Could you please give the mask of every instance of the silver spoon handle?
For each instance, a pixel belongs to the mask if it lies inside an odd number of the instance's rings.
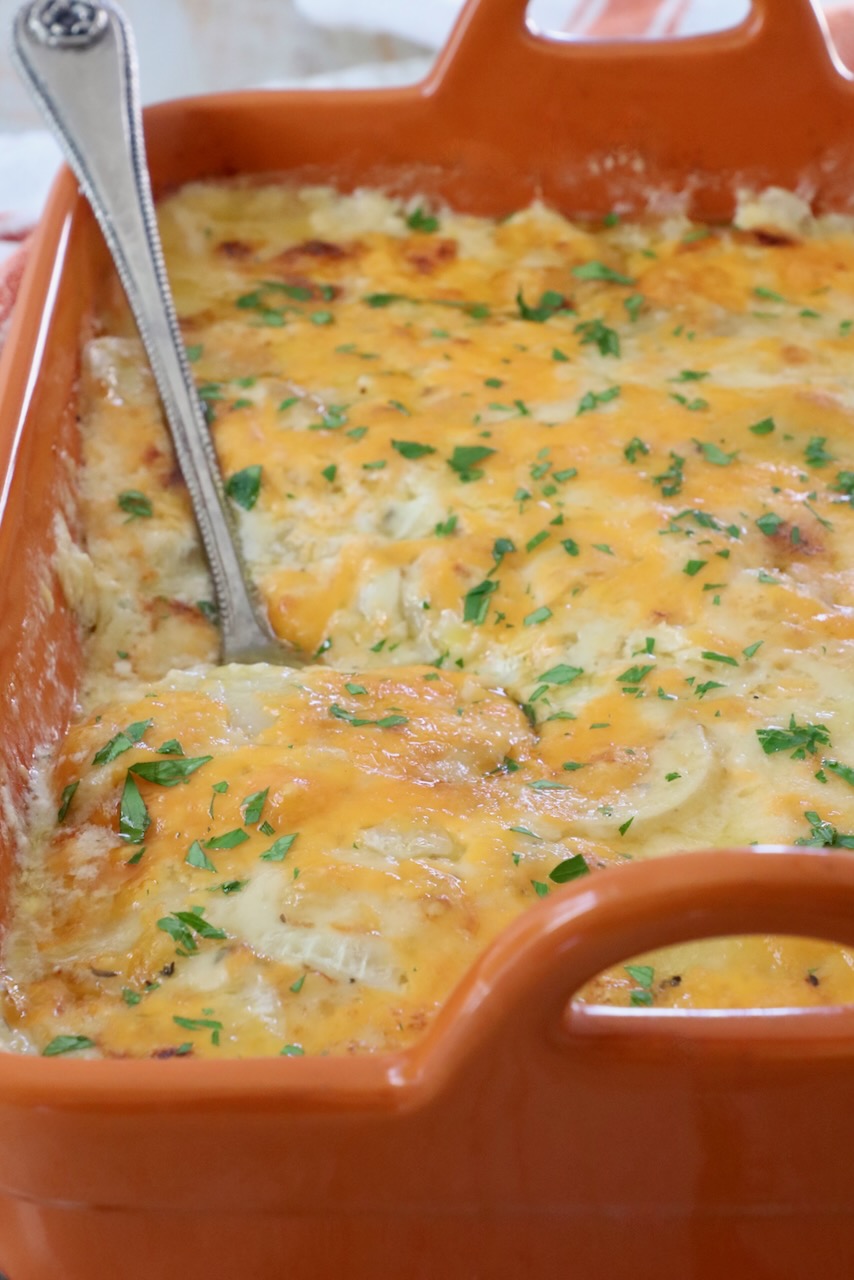
[[[220,617],[222,656],[225,661],[269,660],[281,663],[287,652],[260,618],[238,547],[212,441],[196,393],[167,280],[146,163],[139,104],[137,67],[132,35],[126,20],[113,7],[81,0],[37,0],[18,11],[14,29],[14,56],[95,214],[115,264],[149,358],[213,578]]]

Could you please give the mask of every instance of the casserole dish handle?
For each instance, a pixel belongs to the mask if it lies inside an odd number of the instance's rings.
[[[568,33],[544,33],[525,21],[529,0],[468,0],[436,63],[431,78],[445,83],[458,82],[461,96],[474,96],[473,86],[480,84],[484,93],[493,100],[497,83],[513,83],[513,110],[534,120],[541,118],[543,92],[542,71],[560,75],[563,108],[579,105],[578,71],[584,64],[595,68],[605,91],[594,106],[614,109],[631,94],[607,74],[608,65],[633,64],[643,67],[646,78],[653,75],[655,68],[676,74],[681,62],[702,91],[704,77],[713,65],[718,97],[724,82],[728,99],[744,91],[746,79],[759,75],[764,86],[773,78],[779,91],[773,105],[781,126],[796,97],[785,89],[808,80],[822,93],[827,86],[837,87],[851,78],[835,53],[819,0],[752,0],[747,18],[732,27],[701,35],[665,38],[577,38]],[[667,112],[670,96],[648,78],[641,88],[645,105],[658,101]],[[684,136],[684,122],[673,122],[670,130]],[[714,127],[714,118],[707,118],[703,133]],[[706,102],[707,109],[719,105],[712,99]]]
[[[828,1005],[806,1009],[727,1010],[725,1018],[717,1011],[635,1009],[569,1004],[585,984],[608,968],[655,949],[700,939],[752,934],[774,934],[820,939],[854,947],[854,858],[834,850],[767,847],[703,852],[649,860],[620,868],[619,874],[594,874],[525,914],[488,952],[442,1013],[445,1028],[470,1022],[469,1048],[486,1063],[515,1044],[529,1066],[580,1035],[643,1034],[756,1041],[757,1047],[787,1035],[850,1044],[854,1030],[854,1008]]]
[[[561,208],[596,213],[639,210],[688,194],[691,211],[704,218],[730,218],[734,189],[782,186],[836,208],[850,206],[851,117],[854,104],[851,77],[835,56],[817,0],[754,0],[747,18],[735,27],[709,34],[672,39],[582,40],[547,38],[526,27],[526,0],[470,0],[423,89],[447,118],[447,129],[462,148],[469,137],[478,137],[478,146],[465,156],[468,168],[489,168],[493,191],[504,194],[508,207],[519,200],[518,156],[526,156],[526,170],[538,179],[534,194]],[[512,86],[512,92],[496,91],[498,86]]]

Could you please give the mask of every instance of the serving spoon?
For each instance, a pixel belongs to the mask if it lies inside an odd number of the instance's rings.
[[[276,638],[245,568],[213,445],[188,362],[167,277],[154,208],[142,130],[136,52],[130,24],[115,7],[86,0],[37,0],[20,8],[14,22],[13,50],[15,61],[31,93],[48,122],[95,215],[119,275],[153,373],[212,577],[219,613],[222,662],[269,662],[282,665],[302,666],[305,657]]]

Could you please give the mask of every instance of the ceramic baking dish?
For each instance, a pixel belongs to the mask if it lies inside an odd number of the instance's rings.
[[[763,849],[677,856],[591,877],[530,910],[491,946],[415,1049],[389,1056],[231,1061],[91,1061],[0,1056],[0,1270],[11,1280],[156,1280],[169,1276],[307,1280],[372,1277],[683,1280],[693,1277],[850,1277],[854,1272],[854,1008],[711,1014],[569,1009],[571,995],[601,969],[656,946],[696,937],[759,931],[822,937],[854,945],[854,864],[851,853]],[[539,195],[569,213],[645,208],[651,193],[688,191],[697,216],[726,216],[736,185],[799,187],[825,209],[854,207],[854,91],[830,54],[820,20],[807,0],[756,0],[747,22],[727,33],[666,44],[549,44],[525,30],[523,0],[471,0],[434,74],[412,89],[345,93],[246,93],[167,104],[148,111],[146,132],[157,189],[198,177],[278,171],[428,192],[473,212],[502,215]],[[67,171],[57,181],[36,240],[0,371],[0,774],[7,820],[23,794],[33,750],[64,729],[72,706],[80,656],[75,626],[50,568],[52,513],[73,482],[69,462],[77,453],[74,396],[80,338],[105,259],[98,233]],[[0,836],[0,877],[11,875],[13,839],[8,827]]]

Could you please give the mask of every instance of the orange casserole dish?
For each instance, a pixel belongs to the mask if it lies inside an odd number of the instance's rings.
[[[854,872],[847,853],[768,850],[677,856],[586,881],[527,913],[492,944],[416,1047],[376,1057],[257,1061],[65,1061],[0,1057],[1,1150],[0,1267],[13,1280],[178,1274],[409,1276],[621,1276],[850,1275],[854,1244],[854,1199],[846,1188],[854,1017],[851,1008],[714,1015],[566,1008],[571,995],[608,965],[670,942],[729,933],[776,932],[854,943]],[[800,188],[822,209],[852,209],[846,179],[851,90],[831,61],[820,23],[805,0],[764,0],[735,31],[671,45],[574,47],[544,43],[523,30],[520,0],[470,3],[434,76],[412,90],[341,95],[251,94],[168,105],[149,113],[149,148],[159,190],[196,178],[288,170],[303,178],[427,193],[475,213],[504,214],[538,196],[570,213],[644,210],[652,193],[689,191],[696,217],[727,217],[738,185]],[[78,344],[104,250],[67,174],[59,180],[41,229],[3,365],[0,556],[5,643],[1,652],[2,782],[13,802],[23,794],[34,749],[65,727],[74,697],[80,658],[72,616],[43,593],[53,511],[78,448],[73,411]],[[3,838],[0,867],[10,876],[13,840]]]

